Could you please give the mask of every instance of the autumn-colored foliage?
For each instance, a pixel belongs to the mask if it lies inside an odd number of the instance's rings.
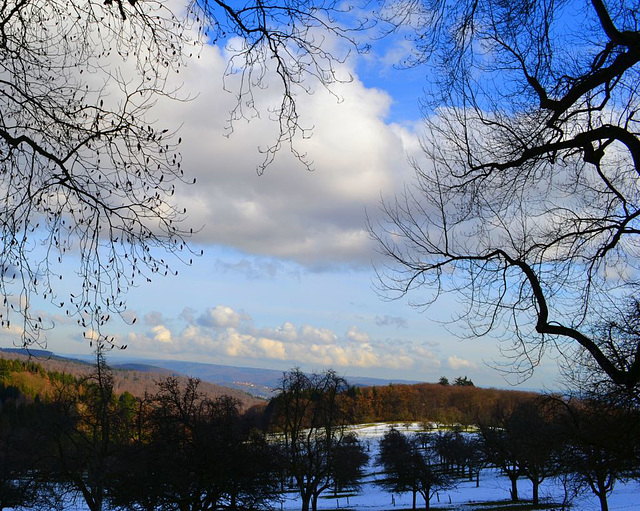
[[[421,383],[412,385],[398,384],[360,388],[351,387],[347,394],[352,401],[354,419],[355,423],[399,421],[420,421],[447,424],[456,424],[468,425],[475,424],[480,420],[491,423],[492,418],[502,416],[505,412],[514,408],[517,404],[535,397],[535,393],[490,388],[486,389],[473,386],[443,385],[435,383]]]
[[[62,384],[68,385],[80,380],[86,379],[92,372],[95,367],[91,364],[70,359],[56,358],[40,358],[34,359],[22,354],[0,351],[0,386],[9,387],[16,387],[23,396],[31,400],[37,398],[46,399],[54,389]],[[165,379],[170,373],[152,372],[129,370],[112,369],[115,393],[119,395],[127,392],[137,397],[142,397],[147,393],[154,393],[156,389],[156,382]],[[243,411],[255,406],[266,406],[264,400],[252,396],[240,390],[224,387],[206,382],[201,382],[200,391],[210,398],[229,396],[240,401]],[[181,378],[184,382],[187,378]]]

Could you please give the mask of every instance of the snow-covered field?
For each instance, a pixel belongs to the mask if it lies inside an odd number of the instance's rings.
[[[492,470],[486,470],[481,473],[480,485],[477,489],[475,482],[462,482],[457,489],[439,493],[439,501],[434,498],[431,502],[432,506],[445,507],[455,510],[473,509],[468,505],[477,502],[508,500],[510,484],[507,478]],[[318,509],[335,509],[346,508],[365,511],[390,511],[394,509],[410,509],[412,504],[412,495],[408,493],[391,495],[368,481],[362,486],[360,494],[346,498],[332,498],[329,493],[318,501]],[[637,482],[617,485],[609,499],[609,510],[640,510],[640,487]],[[557,481],[545,481],[540,487],[540,498],[544,501],[563,502],[564,490]],[[599,501],[587,489],[580,497],[572,502],[572,510],[600,511]],[[531,485],[524,479],[518,481],[518,491],[522,499],[531,499]],[[292,497],[283,502],[281,509],[288,511],[301,509],[299,499]],[[417,509],[424,509],[424,501],[418,496]]]
[[[471,509],[470,504],[489,501],[507,501],[509,497],[510,481],[496,470],[487,468],[481,472],[479,488],[474,482],[462,481],[455,490],[444,491],[431,501],[432,506],[445,507],[455,510]],[[391,511],[395,509],[410,509],[412,505],[412,493],[392,495],[374,484],[375,476],[370,475],[365,480],[358,495],[338,498],[332,497],[330,490],[319,499],[318,504],[319,509],[336,509],[347,508],[362,511]],[[609,498],[609,510],[640,510],[640,482],[618,483]],[[374,425],[354,428],[363,442],[369,442],[371,458],[375,457],[379,440],[390,426],[385,424]],[[565,493],[562,483],[557,480],[551,480],[541,483],[540,494],[541,501],[563,502]],[[583,511],[600,511],[599,501],[587,488],[578,498],[573,500],[571,509]],[[293,494],[281,504],[276,506],[284,511],[300,510],[300,501]],[[519,496],[523,499],[532,499],[531,484],[525,479],[519,479],[518,484]],[[400,431],[416,431],[421,426],[417,423],[409,426],[397,426]],[[424,500],[418,494],[417,509],[424,509]]]

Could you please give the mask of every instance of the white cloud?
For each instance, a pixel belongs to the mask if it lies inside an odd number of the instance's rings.
[[[369,334],[360,330],[356,326],[352,326],[347,332],[346,337],[350,340],[357,343],[364,343],[369,342],[370,338]]]
[[[162,313],[155,311],[151,311],[143,316],[144,323],[151,326],[155,326],[160,325],[165,322]]]
[[[312,345],[317,344],[334,344],[337,340],[337,336],[332,330],[325,328],[318,328],[308,325],[303,325],[300,330],[300,336],[303,343]]]
[[[189,178],[197,177],[197,184],[178,188],[176,200],[188,208],[188,224],[200,230],[195,237],[196,242],[230,246],[248,253],[292,260],[316,269],[336,264],[370,264],[373,243],[365,231],[365,211],[376,217],[381,192],[392,195],[412,173],[405,153],[417,146],[417,138],[407,129],[385,124],[384,118],[391,102],[390,96],[379,90],[367,88],[356,79],[352,83],[335,85],[333,90],[343,101],[321,89],[314,94],[297,96],[302,125],[313,127],[311,138],[296,140],[296,147],[313,161],[314,172],[309,172],[284,148],[262,177],[254,171],[263,157],[257,150],[273,141],[276,125],[265,115],[248,123],[238,120],[230,137],[222,137],[226,120],[235,103],[235,96],[222,90],[222,78],[226,64],[217,47],[205,46],[199,60],[190,60],[178,77],[185,82],[181,94],[198,94],[194,100],[186,103],[162,102],[157,111],[165,125],[180,126],[182,165]],[[263,112],[278,101],[280,92],[276,85],[262,91],[256,91],[256,100]],[[259,270],[246,265],[235,267],[252,275],[272,275],[278,268],[274,266]],[[227,86],[234,87],[232,77]]]
[[[198,318],[198,323],[204,326],[209,327],[225,328],[230,327],[237,327],[240,323],[244,316],[229,307],[219,305],[215,307],[207,309],[205,313]]]
[[[185,307],[181,313],[180,312],[179,318],[189,323],[193,323],[195,320],[196,311],[194,309],[190,307]]]
[[[289,342],[293,342],[297,340],[299,336],[297,328],[291,322],[286,322],[277,329],[276,334],[278,338]]]
[[[476,368],[478,365],[466,359],[461,358],[455,355],[448,357],[447,361],[449,368],[456,370],[464,368]]]
[[[338,336],[333,330],[305,324],[299,327],[291,322],[284,322],[280,327],[254,327],[251,318],[223,305],[219,305],[214,308],[210,308],[195,321],[189,322],[179,331],[171,331],[167,325],[155,325],[147,336],[130,334],[128,341],[133,349],[155,353],[175,354],[220,362],[222,356],[227,362],[266,361],[280,361],[292,365],[299,365],[315,368],[326,367],[349,368],[420,369],[438,367],[439,363],[433,352],[408,342],[383,341],[370,339],[370,335],[355,326],[351,327],[344,336]],[[194,314],[181,319],[195,318]]]
[[[171,333],[169,329],[163,325],[155,325],[151,330],[154,340],[161,343],[172,343]]]
[[[313,94],[305,94],[302,88],[295,90],[300,125],[309,129],[310,138],[300,135],[295,141],[295,148],[313,162],[314,172],[308,172],[285,145],[262,177],[257,176],[256,168],[265,158],[259,151],[276,141],[278,126],[270,114],[283,98],[279,78],[272,69],[264,78],[266,88],[254,87],[253,98],[261,117],[234,121],[231,135],[226,137],[230,112],[236,107],[240,73],[225,77],[228,55],[219,47],[206,43],[198,52],[198,58],[188,58],[177,74],[169,71],[165,90],[190,101],[174,101],[160,96],[148,115],[148,122],[160,129],[180,129],[182,164],[187,180],[198,179],[194,186],[179,185],[173,198],[180,209],[186,206],[188,218],[184,225],[197,231],[193,238],[196,243],[233,247],[249,254],[290,260],[318,269],[338,265],[369,265],[374,244],[365,231],[365,208],[372,217],[377,215],[380,193],[392,196],[413,173],[407,161],[407,154],[420,146],[412,128],[386,124],[384,120],[393,100],[385,91],[365,87],[354,72],[356,56],[344,63],[336,63],[335,72],[341,77],[354,76],[352,83],[334,83],[330,93],[321,85],[310,82],[302,84],[315,90]],[[123,60],[116,54],[100,61],[105,70],[135,84],[139,82],[135,59]],[[124,100],[114,80],[107,80],[105,99],[110,106]],[[340,38],[325,37],[322,50],[330,51],[341,44]],[[88,80],[97,89],[104,85],[105,74],[97,73]],[[256,276],[263,275],[262,270],[246,266],[235,268]],[[278,270],[274,265],[265,272],[272,275]]]
[[[94,341],[99,340],[100,336],[99,332],[98,332],[93,329],[89,329],[83,333],[83,337],[85,340]]]
[[[265,354],[267,358],[273,359],[284,360],[287,358],[285,345],[283,342],[262,337],[257,339],[256,343],[260,350]]]

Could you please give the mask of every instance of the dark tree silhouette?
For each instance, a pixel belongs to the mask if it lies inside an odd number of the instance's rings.
[[[419,494],[424,498],[426,511],[430,506],[430,500],[437,492],[454,486],[454,480],[439,460],[431,441],[431,435],[413,436],[407,436],[392,427],[380,441],[380,450],[378,461],[385,471],[385,478],[378,481],[381,486],[392,492],[400,492],[411,491],[413,495],[413,509],[416,510],[416,495]]]
[[[509,431],[503,427],[484,424],[480,424],[480,434],[486,461],[490,464],[502,470],[509,479],[511,484],[510,493],[511,500],[515,502],[519,501],[519,496],[517,482],[522,475],[522,468],[518,461],[517,452],[517,440],[513,438]]]
[[[297,368],[284,374],[280,384],[279,393],[271,402],[273,413],[272,427],[283,436],[282,459],[286,472],[294,479],[297,491],[300,493],[303,511],[316,510],[319,495],[329,487],[336,474],[336,456],[340,456],[343,442],[350,442],[350,436],[345,436],[347,425],[351,422],[347,412],[350,408],[341,398],[348,389],[347,382],[331,370],[318,374],[307,375]]]
[[[459,477],[464,477],[467,472],[470,481],[476,475],[476,484],[479,485],[479,473],[485,462],[480,443],[476,435],[463,434],[458,428],[451,431],[439,432],[433,436],[433,448],[440,458],[440,462],[444,465],[445,469],[451,473]]]
[[[593,325],[622,314],[618,308],[637,293],[639,206],[640,143],[637,117],[640,41],[636,2],[620,1],[505,2],[494,0],[426,0],[414,3],[392,2],[384,13],[414,24],[416,52],[407,65],[431,64],[432,86],[423,103],[428,129],[423,145],[427,163],[415,160],[416,179],[399,198],[383,203],[388,221],[370,228],[387,260],[387,267],[380,268],[381,290],[394,296],[412,294],[418,306],[427,306],[449,291],[464,295],[466,308],[457,316],[469,326],[468,337],[490,333],[503,337],[514,358],[507,367],[521,375],[529,375],[546,349],[557,345],[565,355],[571,346],[579,346],[614,384],[631,390],[640,383],[640,361],[637,339],[631,339],[623,361],[604,349],[593,334]]]
[[[519,500],[517,485],[517,479],[523,476],[531,481],[533,489],[533,506],[539,505],[539,486],[546,479],[562,472],[562,462],[561,455],[564,444],[563,437],[557,416],[552,408],[546,407],[543,399],[525,401],[519,404],[491,425],[480,423],[480,436],[487,462],[501,469],[511,480],[511,499],[515,501]]]
[[[466,375],[463,377],[456,377],[454,381],[454,385],[459,386],[474,386],[474,385],[471,379],[469,379]]]
[[[162,509],[172,509],[190,511],[221,508],[238,509],[260,507],[273,496],[273,489],[276,479],[270,476],[272,454],[264,438],[257,433],[251,435],[243,429],[238,402],[232,398],[224,396],[214,399],[207,398],[199,390],[199,379],[188,379],[184,385],[174,376],[158,383],[160,391],[153,397],[148,419],[148,437],[141,446],[146,458],[153,466],[152,471],[145,473],[145,466],[138,473],[142,485],[149,479]]]
[[[369,459],[369,457],[365,450],[364,446],[355,433],[351,432],[344,435],[341,442],[335,448],[334,460],[331,477],[335,493],[347,490],[356,490],[359,483],[364,475],[364,469]]]
[[[563,463],[561,454],[563,446],[563,439],[557,418],[550,410],[546,409],[542,401],[533,401],[517,406],[505,422],[505,428],[511,438],[515,452],[516,460],[523,474],[532,484],[532,499],[534,507],[539,505],[539,488],[541,483],[547,479],[558,474],[562,469]]]
[[[71,382],[67,381],[59,381],[41,426],[51,446],[51,454],[48,466],[48,478],[52,481],[61,481],[62,485],[82,498],[90,511],[101,511],[106,504],[108,484],[121,445],[129,440],[128,411],[115,397],[112,373],[101,352],[98,348],[96,368],[84,379]]]
[[[579,492],[586,487],[599,499],[601,510],[608,511],[608,498],[617,482],[637,477],[637,453],[639,448],[640,420],[637,409],[624,408],[599,400],[581,400],[574,399],[566,401],[555,400],[555,404],[561,420],[562,435],[565,445],[562,461],[564,469],[569,473]]]
[[[622,386],[616,384],[585,350],[577,349],[574,356],[570,358],[571,362],[564,365],[563,374],[567,387],[582,397],[597,402],[616,404],[622,408],[637,407],[640,403],[640,386]],[[630,369],[634,362],[640,342],[640,302],[633,296],[627,301],[619,304],[616,311],[610,316],[601,318],[591,329],[591,336],[597,344],[600,350],[609,358],[616,361],[618,366]]]
[[[37,429],[36,415],[31,404],[23,404],[17,403],[9,397],[10,393],[2,386],[3,395],[0,399],[0,511],[9,508],[32,507],[38,502],[41,494],[47,490],[40,477],[34,476],[37,469],[45,447],[40,440],[41,435]],[[20,392],[15,392],[16,398]]]

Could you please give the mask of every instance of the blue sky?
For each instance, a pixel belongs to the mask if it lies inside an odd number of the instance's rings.
[[[181,126],[183,168],[198,184],[178,190],[176,202],[188,208],[188,223],[198,231],[192,241],[195,251],[205,251],[191,266],[175,265],[180,275],[142,284],[128,293],[128,318],[137,317],[135,325],[114,319],[108,328],[127,349],[110,357],[166,358],[286,370],[298,365],[308,371],[332,367],[342,374],[428,381],[465,375],[481,386],[503,386],[507,384],[492,362],[504,360],[493,338],[461,341],[441,323],[450,319],[461,307],[451,295],[426,312],[409,307],[406,300],[384,301],[375,293],[373,266],[380,261],[364,226],[367,213],[375,222],[381,197],[394,197],[412,177],[408,156],[420,158],[419,141],[421,126],[418,104],[425,82],[425,69],[399,70],[393,66],[408,49],[401,36],[363,55],[353,54],[338,70],[353,81],[334,85],[331,94],[319,87],[314,94],[297,96],[303,125],[313,126],[312,137],[295,141],[314,163],[310,173],[285,148],[261,177],[255,172],[263,157],[257,150],[273,141],[274,125],[264,113],[280,97],[277,86],[260,91],[256,98],[263,117],[235,123],[232,135],[225,137],[228,114],[234,103],[233,95],[223,90],[225,56],[223,48],[205,46],[198,60],[190,60],[177,79],[183,94],[195,97],[187,103],[160,100],[153,111],[159,122],[171,127]],[[54,308],[41,306],[57,325],[48,335],[48,348],[59,353],[88,354],[92,351],[77,325]],[[524,387],[554,386],[556,370],[554,361],[546,360]],[[16,332],[4,330],[2,344],[9,347],[17,338]],[[233,89],[234,77],[229,78],[226,87]]]

